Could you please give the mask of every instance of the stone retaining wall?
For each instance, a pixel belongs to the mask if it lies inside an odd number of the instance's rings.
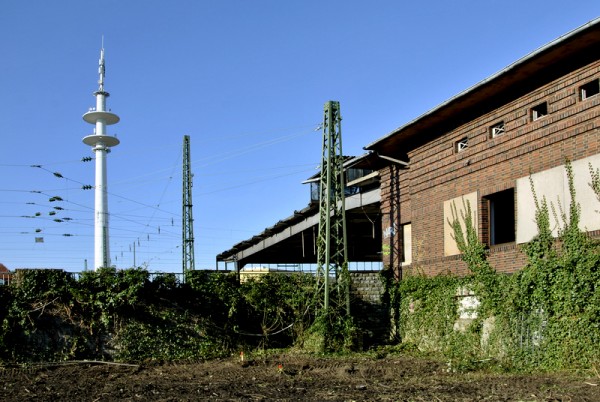
[[[351,306],[352,314],[355,318],[361,332],[359,335],[363,348],[367,348],[374,345],[386,343],[389,338],[390,330],[389,305],[386,299],[384,286],[380,275],[380,271],[359,271],[350,273],[351,281],[350,294],[351,292]]]

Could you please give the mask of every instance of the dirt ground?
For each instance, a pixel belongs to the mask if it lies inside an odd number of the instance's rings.
[[[410,357],[389,357],[381,359],[358,358],[314,358],[303,356],[286,355],[241,362],[239,358],[189,364],[157,364],[123,365],[101,363],[73,362],[24,368],[0,367],[0,401],[194,401],[213,400],[246,401],[301,400],[321,401],[600,401],[600,377],[595,373],[585,376],[547,375],[506,375],[475,373],[448,373],[444,364]]]

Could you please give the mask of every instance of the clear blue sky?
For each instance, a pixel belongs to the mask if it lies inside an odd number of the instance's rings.
[[[90,269],[93,262],[93,190],[81,190],[81,184],[94,184],[94,162],[81,163],[81,158],[94,154],[81,140],[93,130],[81,117],[95,103],[92,94],[97,88],[97,64],[103,34],[106,59],[106,89],[111,94],[107,104],[122,120],[108,130],[122,141],[108,156],[108,181],[112,264],[124,269],[133,265],[132,244],[136,243],[136,263],[153,271],[181,272],[182,141],[185,134],[191,137],[196,268],[214,268],[216,255],[309,204],[309,190],[301,182],[316,172],[321,156],[321,133],[313,131],[322,119],[323,104],[329,100],[341,101],[344,154],[361,155],[365,146],[545,44],[599,16],[600,2],[593,0],[381,1],[325,0],[185,1],[39,1],[4,0],[0,9],[0,261],[10,269],[42,267],[81,271],[87,258]],[[51,196],[60,196],[63,202],[49,202]]]

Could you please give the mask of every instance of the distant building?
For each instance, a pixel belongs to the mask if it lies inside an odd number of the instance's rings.
[[[0,285],[6,285],[10,284],[12,278],[12,274],[10,271],[4,264],[0,263]]]
[[[244,283],[250,280],[258,280],[264,276],[270,273],[285,274],[290,274],[294,272],[294,271],[279,269],[275,269],[267,267],[244,267],[239,273],[240,283]]]

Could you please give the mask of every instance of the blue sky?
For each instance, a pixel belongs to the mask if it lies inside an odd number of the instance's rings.
[[[326,100],[341,102],[343,149],[346,155],[361,155],[363,147],[554,39],[600,16],[600,3],[596,0],[561,1],[483,0],[430,1],[240,1],[38,1],[4,0],[0,8],[0,207],[0,261],[10,269],[44,267],[80,271],[93,264],[93,190],[81,190],[83,184],[94,185],[94,163],[80,160],[94,154],[81,140],[93,130],[81,117],[94,103],[93,93],[97,88],[97,64],[103,35],[106,59],[106,90],[111,94],[107,104],[122,120],[107,131],[122,141],[108,156],[108,182],[112,263],[121,269],[133,266],[133,243],[136,247],[136,264],[152,271],[181,272],[181,171],[183,135],[191,136],[196,269],[214,268],[216,255],[309,204],[309,189],[300,183],[316,172],[321,157],[321,133],[316,131]],[[56,195],[64,201],[48,201]]]

